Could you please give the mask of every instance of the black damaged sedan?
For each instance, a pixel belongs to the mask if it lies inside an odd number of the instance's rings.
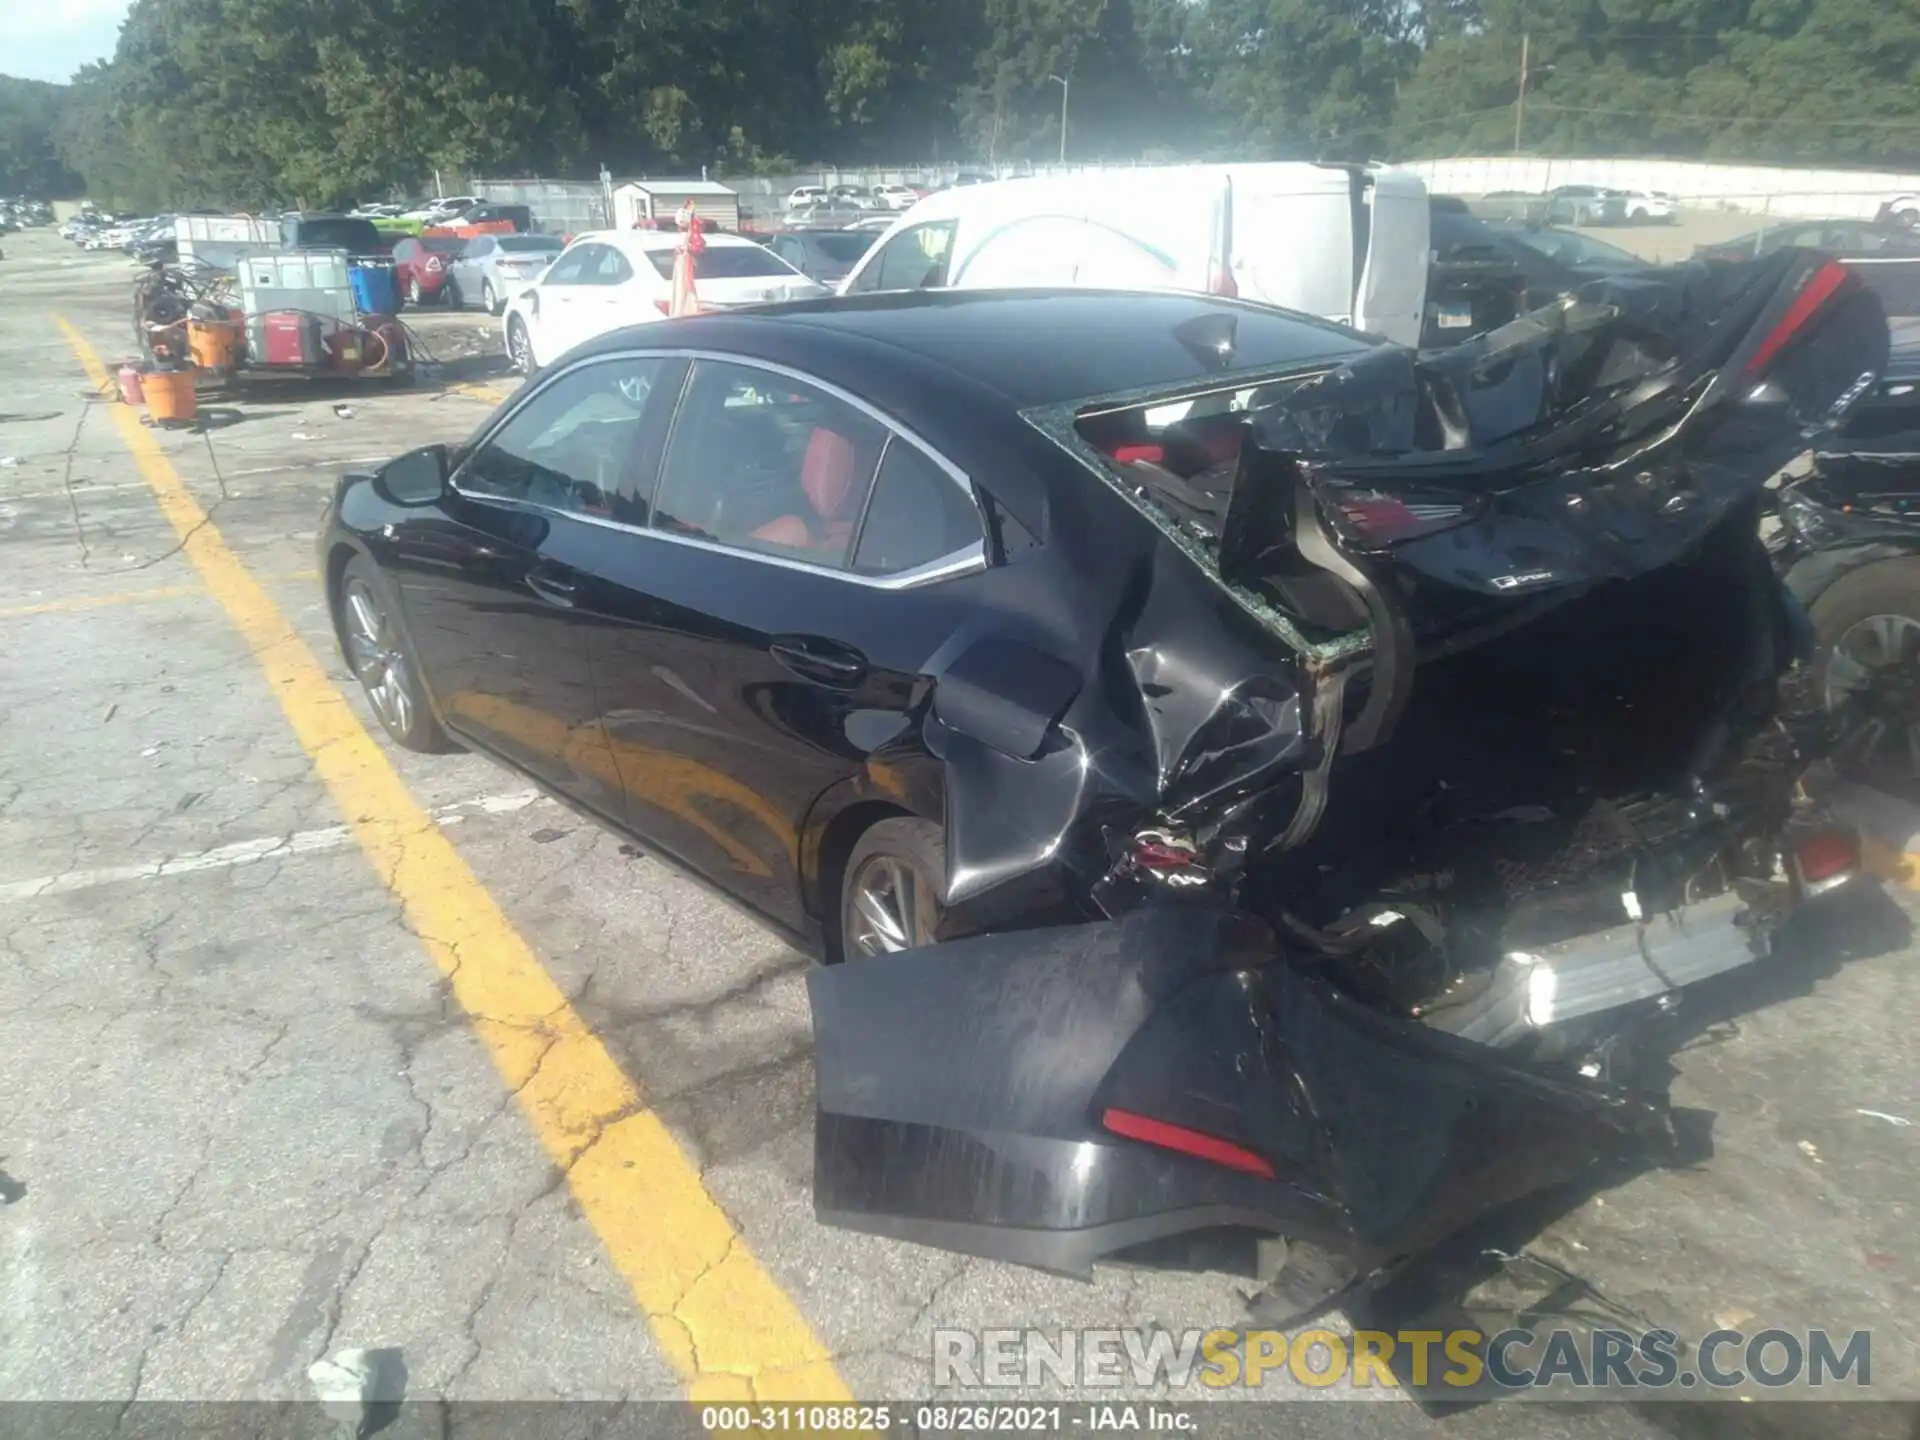
[[[1888,343],[1878,304],[1845,271],[1803,251],[1742,267],[1623,276],[1449,351],[1420,355],[1302,316],[1210,297],[1090,292],[924,293],[808,303],[649,325],[592,341],[531,382],[464,446],[424,448],[338,486],[319,545],[341,645],[390,735],[411,749],[478,748],[728,895],[833,965],[812,976],[818,1083],[816,1206],[824,1221],[1073,1273],[1145,1245],[1223,1228],[1290,1238],[1272,1293],[1307,1304],[1382,1276],[1473,1216],[1664,1134],[1664,1106],[1614,1072],[1618,1040],[1691,984],[1757,960],[1796,905],[1853,874],[1854,850],[1797,792],[1808,751],[1777,709],[1776,680],[1805,651],[1806,623],[1775,579],[1757,533],[1763,483],[1855,402]]]

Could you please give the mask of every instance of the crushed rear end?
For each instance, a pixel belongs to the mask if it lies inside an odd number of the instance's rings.
[[[1096,697],[1144,737],[1156,781],[1145,806],[1082,786],[1049,854],[1096,832],[1103,861],[1084,888],[1096,922],[982,937],[817,972],[810,981],[818,1046],[817,1210],[824,1222],[1082,1275],[1098,1259],[1221,1228],[1289,1238],[1295,1298],[1310,1301],[1379,1275],[1475,1218],[1614,1157],[1660,1155],[1668,1135],[1664,1104],[1622,1062],[1636,1032],[1690,985],[1759,960],[1798,904],[1852,876],[1856,852],[1800,792],[1810,742],[1782,717],[1777,683],[1805,648],[1805,623],[1775,577],[1757,531],[1765,482],[1845,418],[1886,362],[1886,323],[1871,293],[1822,257],[1794,253],[1732,270],[1697,267],[1606,283],[1440,355],[1380,347],[1326,373],[1216,386],[1204,403],[1153,395],[1035,419],[1154,521],[1169,553],[1114,615]],[[949,773],[949,859],[957,877],[1010,871],[982,845],[967,787],[991,783],[999,835],[1053,802],[1048,749],[1028,737],[1016,765]],[[1095,698],[1053,701],[1061,767],[1119,774],[1125,726],[1103,733]],[[1194,627],[1214,611],[1173,587],[1195,571],[1233,606],[1274,644],[1264,653]],[[1233,366],[1231,321],[1191,337]]]

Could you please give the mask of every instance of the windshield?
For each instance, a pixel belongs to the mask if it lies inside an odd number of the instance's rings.
[[[836,232],[810,237],[813,247],[832,260],[850,265],[856,262],[870,249],[875,238],[873,234],[864,234],[857,232]]]
[[[552,254],[558,254],[563,247],[557,239],[549,237],[529,236],[504,236],[496,238],[498,246],[501,251]]]
[[[757,244],[721,246],[711,244],[696,258],[696,281],[764,277],[792,277],[799,273]],[[675,250],[651,249],[646,252],[654,267],[663,278],[672,278]]]
[[[421,238],[420,243],[426,249],[434,253],[445,255],[461,253],[469,243],[464,237],[449,237],[429,236]]]

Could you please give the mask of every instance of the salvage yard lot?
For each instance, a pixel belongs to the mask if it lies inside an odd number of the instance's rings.
[[[397,1347],[411,1396],[542,1401],[843,1392],[872,1400],[928,1397],[934,1330],[1240,1324],[1244,1281],[1226,1275],[1102,1272],[1091,1286],[818,1228],[811,1217],[811,1073],[804,961],[747,920],[477,756],[418,757],[366,739],[338,710],[332,686],[373,726],[333,644],[311,553],[321,502],[340,468],[471,430],[507,382],[313,390],[265,385],[229,401],[204,432],[135,433],[98,393],[81,357],[112,364],[128,349],[125,260],[82,256],[41,232],[9,238],[0,368],[0,1057],[0,1399],[303,1399],[309,1362],[343,1346]],[[1697,1338],[1714,1327],[1873,1330],[1873,1391],[1890,1399],[1920,1396],[1920,1260],[1911,1252],[1920,1175],[1916,954],[1905,909],[1869,892],[1699,1021],[1676,1059],[1675,1104],[1692,1113],[1699,1163],[1627,1180],[1504,1242],[1590,1285],[1578,1312]],[[1405,1405],[1315,1407],[1207,1422],[1205,1433],[1658,1435],[1700,1433],[1689,1419],[1610,1405],[1540,1416],[1512,1403],[1440,1423]],[[610,1060],[638,1092],[617,1114],[665,1131],[626,1141],[630,1171],[556,1167],[556,1120]],[[502,1005],[545,993],[550,976],[563,1043],[526,1051]],[[379,828],[411,808],[445,845],[429,874],[401,836],[386,866]],[[408,315],[449,357],[484,316]],[[460,945],[420,917],[470,898]],[[1345,1398],[1269,1376],[1264,1395]],[[1504,1282],[1476,1292],[1487,1308],[1513,1299]],[[1773,1410],[1782,1434],[1817,1423]],[[524,941],[534,966],[503,962]]]

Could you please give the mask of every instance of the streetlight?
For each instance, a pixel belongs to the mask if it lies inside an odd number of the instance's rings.
[[[1070,77],[1065,78],[1050,74],[1047,79],[1062,86],[1062,100],[1060,130],[1059,163],[1064,164],[1066,160],[1068,105],[1070,90]]]

